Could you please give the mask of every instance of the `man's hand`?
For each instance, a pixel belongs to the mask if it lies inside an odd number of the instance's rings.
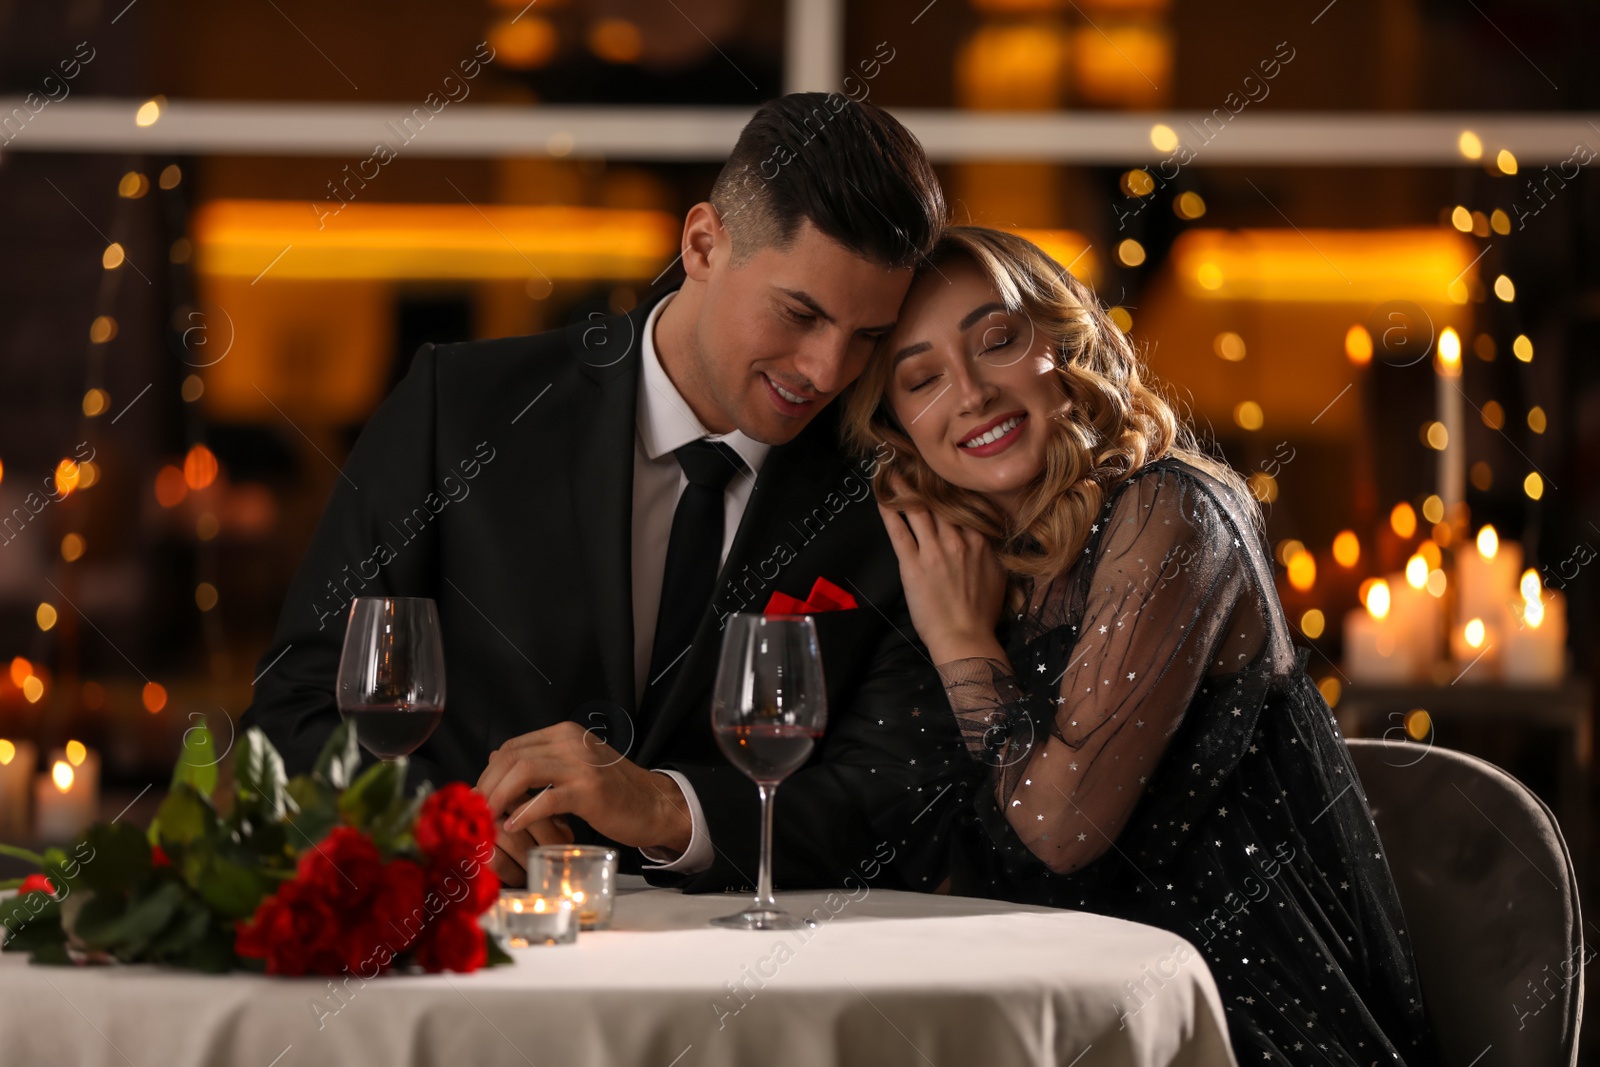
[[[637,766],[575,722],[566,722],[511,739],[490,755],[488,765],[474,788],[485,797],[496,816],[507,814],[501,833],[512,834],[563,814],[574,814],[614,842],[644,848],[657,848],[680,854],[689,846],[692,828],[686,798],[672,778]],[[526,792],[538,794],[524,803]]]
[[[571,844],[575,837],[564,818],[557,816],[549,819],[539,820],[527,827],[507,832],[503,826],[504,819],[497,817],[495,821],[496,833],[494,853],[490,861],[491,868],[505,886],[523,886],[526,881],[525,862],[528,851],[536,845],[557,844]]]

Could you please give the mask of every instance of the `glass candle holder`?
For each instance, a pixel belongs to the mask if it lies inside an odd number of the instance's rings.
[[[505,891],[486,917],[489,932],[505,938],[509,946],[515,948],[549,944],[569,944],[575,942],[579,928],[576,911],[571,901],[522,891]]]
[[[612,920],[618,855],[614,849],[589,845],[545,845],[529,850],[527,867],[527,891],[548,898],[570,901],[578,915],[582,930],[603,930],[609,928]]]

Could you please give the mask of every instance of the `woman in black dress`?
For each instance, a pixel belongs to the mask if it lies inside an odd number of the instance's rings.
[[[1135,351],[1086,287],[1025,239],[979,227],[954,227],[914,283],[896,327],[846,403],[845,432],[862,449],[894,448],[875,483],[916,628],[941,676],[970,758],[936,831],[953,892],[1100,912],[1173,930],[1202,951],[1223,997],[1239,1063],[1432,1065],[1436,1055],[1398,899],[1356,772],[1327,705],[1307,674],[1277,599],[1253,501],[1235,473],[1200,453],[1167,404],[1140,377]],[[1130,991],[1126,1012],[1161,992],[1149,985]]]

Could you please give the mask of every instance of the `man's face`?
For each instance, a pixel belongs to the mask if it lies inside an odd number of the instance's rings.
[[[814,416],[862,373],[877,341],[892,329],[913,276],[910,268],[893,270],[858,257],[804,220],[787,248],[766,247],[735,265],[725,230],[711,253],[704,280],[704,296],[695,332],[693,369],[698,389],[731,424],[753,439],[776,446],[794,439]]]

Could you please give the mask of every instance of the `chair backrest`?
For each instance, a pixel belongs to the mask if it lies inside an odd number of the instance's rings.
[[[1396,884],[1419,971],[1424,997],[1447,1067],[1573,1067],[1582,1010],[1585,953],[1577,882],[1565,842],[1552,813],[1526,786],[1490,763],[1459,751],[1379,740],[1348,741]]]

